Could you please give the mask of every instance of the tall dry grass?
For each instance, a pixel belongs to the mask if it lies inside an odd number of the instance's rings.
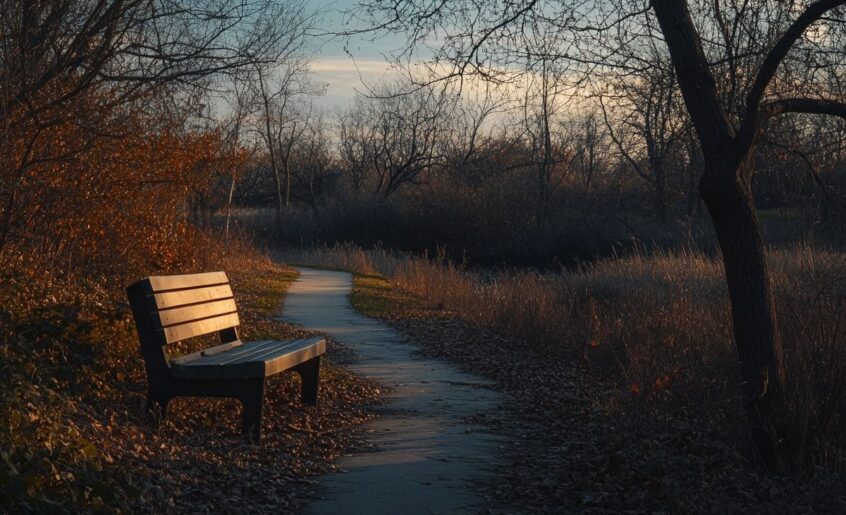
[[[399,254],[384,249],[364,250],[351,244],[331,247],[286,250],[282,255],[287,261],[333,267],[367,274],[378,273],[391,278],[397,285],[479,326],[511,336],[522,348],[552,359],[579,358],[597,379],[611,383],[623,395],[614,395],[623,408],[669,410],[728,426],[742,418],[742,404],[726,287],[719,257],[692,252],[641,254],[600,260],[577,269],[554,274],[530,271],[472,272],[443,259]],[[793,249],[772,251],[769,257],[783,336],[788,406],[782,418],[786,436],[785,450],[801,468],[820,463],[843,466],[846,441],[840,430],[846,423],[846,352],[844,309],[846,298],[846,256],[801,245]]]

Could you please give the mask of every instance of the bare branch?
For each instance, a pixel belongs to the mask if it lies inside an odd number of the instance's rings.
[[[809,27],[818,21],[828,12],[838,7],[846,4],[846,0],[818,0],[807,8],[790,26],[782,35],[766,56],[747,95],[746,104],[746,109],[739,132],[739,140],[742,147],[748,147],[753,143],[758,131],[760,121],[758,113],[761,102],[768,87],[782,62],[799,39]]]
[[[815,114],[835,116],[846,119],[846,103],[836,101],[821,99],[795,98],[783,99],[764,103],[761,108],[761,113],[765,118],[772,117],[787,113],[798,113]]]

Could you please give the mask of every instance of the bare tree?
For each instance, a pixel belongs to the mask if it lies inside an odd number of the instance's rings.
[[[570,122],[570,134],[569,139],[574,155],[573,169],[582,181],[584,189],[588,194],[592,191],[595,181],[605,167],[606,155],[609,149],[608,135],[600,128],[601,123],[597,114],[591,111],[586,115]]]
[[[534,70],[529,75],[529,84],[525,91],[524,99],[522,104],[523,128],[531,153],[531,165],[533,169],[539,197],[538,208],[538,223],[548,221],[551,196],[555,186],[554,179],[562,160],[560,153],[564,146],[554,141],[553,126],[562,106],[560,89],[562,85],[561,74],[564,72],[555,68],[555,62],[542,56]]]
[[[225,150],[231,154],[236,154],[246,150],[249,155],[255,155],[255,144],[248,151],[244,138],[245,126],[251,110],[249,89],[242,83],[237,81],[233,83],[232,95],[228,104],[229,112],[228,118],[221,123],[225,133],[224,144],[229,148]],[[232,206],[239,177],[239,172],[242,165],[239,161],[230,171],[229,183],[226,196],[224,235],[228,240],[230,233]]]
[[[290,203],[292,183],[292,178],[296,176],[298,171],[293,169],[296,163],[302,167],[306,165],[307,161],[301,160],[297,163],[293,158],[299,147],[307,146],[317,148],[319,141],[327,137],[325,133],[321,134],[316,133],[315,129],[322,126],[322,115],[317,111],[313,101],[304,101],[293,107],[289,112],[285,120],[280,120],[279,140],[280,146],[280,161],[285,177],[285,206],[287,207]]]
[[[430,64],[441,81],[474,73],[490,80],[508,80],[514,63],[538,58],[532,54],[531,41],[538,27],[547,27],[558,43],[545,49],[547,56],[575,64],[581,73],[573,75],[576,82],[609,67],[627,73],[650,66],[633,51],[653,36],[646,28],[657,20],[661,36],[669,52],[677,81],[701,148],[704,170],[699,186],[720,243],[732,308],[733,328],[746,397],[751,441],[762,463],[771,469],[779,468],[778,433],[773,416],[783,407],[783,371],[780,339],[763,240],[752,193],[753,151],[771,119],[790,114],[812,114],[846,117],[846,105],[831,84],[838,84],[844,70],[844,22],[842,8],[846,0],[818,0],[809,2],[651,0],[635,2],[539,1],[512,1],[483,3],[459,2],[452,3],[400,0],[391,4],[371,3],[380,27],[407,33],[409,44],[400,54],[410,56],[415,46],[436,32],[442,44]],[[797,81],[795,70],[810,68],[809,80]],[[624,34],[625,57],[619,52],[621,41],[612,34]]]
[[[450,117],[451,123],[443,128],[450,136],[442,140],[445,146],[444,153],[447,157],[447,168],[461,181],[479,180],[478,171],[481,154],[492,137],[493,125],[491,119],[503,113],[507,106],[508,98],[489,84],[483,84],[481,89],[476,90],[470,94],[465,93],[463,97],[457,101]]]
[[[616,148],[639,178],[645,181],[653,189],[655,214],[665,223],[670,219],[668,213],[672,182],[682,178],[672,176],[672,158],[677,156],[682,150],[683,137],[689,126],[668,57],[652,47],[651,68],[618,77],[612,82],[611,91],[599,96],[599,102],[608,133]]]
[[[685,2],[654,0],[652,6],[664,33],[686,104],[703,149],[704,169],[700,188],[720,242],[730,292],[735,336],[747,397],[752,440],[763,462],[771,469],[778,468],[777,432],[772,423],[772,416],[783,407],[784,370],[782,365],[781,344],[761,230],[752,193],[752,156],[755,145],[768,119],[790,112],[824,114],[846,117],[846,104],[830,98],[793,96],[782,98],[767,94],[781,63],[807,29],[836,7],[846,4],[845,0],[820,0],[809,5],[785,29],[763,59],[745,96],[745,107],[738,123],[732,123],[723,105],[698,34]]]
[[[319,94],[321,89],[309,79],[310,58],[306,55],[309,34],[315,23],[316,14],[307,12],[304,3],[289,4],[283,16],[277,20],[279,30],[284,36],[280,38],[277,58],[271,63],[256,63],[247,75],[240,79],[248,83],[253,93],[256,124],[253,129],[263,142],[269,159],[271,176],[274,183],[276,223],[277,231],[282,229],[283,212],[290,202],[290,190],[291,178],[289,166],[289,156],[294,140],[302,133],[302,127],[297,110],[298,97]]]
[[[341,130],[342,137],[354,139],[350,141],[342,141],[341,148],[345,160],[353,164],[357,173],[367,170],[371,175],[373,192],[384,197],[390,196],[405,184],[417,184],[425,172],[443,164],[445,157],[442,153],[442,124],[453,105],[444,91],[433,88],[419,88],[406,93],[402,84],[396,83],[379,89],[376,96],[358,98],[351,112],[344,116]]]
[[[332,154],[330,146],[331,139],[327,135],[331,130],[323,112],[311,106],[307,111],[307,115],[302,118],[303,128],[299,136],[294,142],[289,154],[290,166],[294,183],[292,191],[295,196],[299,190],[298,200],[307,204],[316,212],[321,200],[338,174],[335,165],[335,160]]]
[[[338,133],[339,137],[338,146],[338,151],[342,167],[356,195],[360,192],[373,173],[373,164],[376,152],[375,135],[375,128],[369,123],[366,110],[360,106],[344,111],[339,111],[337,118]]]
[[[16,228],[28,217],[19,215],[27,176],[35,166],[69,160],[104,138],[121,137],[121,112],[143,113],[166,104],[164,98],[182,98],[185,112],[196,106],[197,92],[203,91],[215,77],[258,63],[275,61],[279,35],[274,24],[279,5],[271,0],[220,0],[202,3],[185,0],[24,1],[12,0],[0,2],[0,115],[4,119],[0,190],[0,256]],[[50,145],[58,127],[68,123],[89,134],[80,146]]]

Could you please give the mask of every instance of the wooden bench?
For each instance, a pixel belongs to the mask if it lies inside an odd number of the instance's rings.
[[[148,381],[147,409],[164,418],[169,400],[178,396],[219,397],[239,399],[243,405],[242,426],[244,434],[256,441],[260,440],[265,378],[289,369],[299,373],[302,380],[302,401],[309,405],[317,405],[320,356],[325,353],[325,339],[319,338],[279,341],[271,340],[241,342],[238,334],[239,316],[228,278],[224,272],[151,277],[140,280],[126,289],[138,333]],[[212,333],[219,334],[220,345],[171,360],[165,351],[167,345]]]

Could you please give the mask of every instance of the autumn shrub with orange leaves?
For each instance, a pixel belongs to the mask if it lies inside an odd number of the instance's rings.
[[[217,173],[232,166],[237,156],[230,157],[221,152],[222,142],[218,132],[194,133],[177,129],[126,109],[114,108],[118,112],[92,114],[97,108],[80,108],[85,116],[64,118],[54,126],[42,128],[33,123],[25,124],[10,145],[12,151],[3,170],[3,185],[0,194],[0,219],[5,220],[0,235],[0,260],[5,268],[44,272],[60,277],[91,280],[98,284],[119,284],[139,271],[164,271],[199,267],[197,261],[208,246],[189,220],[193,199],[210,188]],[[88,124],[86,117],[98,118]]]
[[[120,398],[140,380],[137,344],[123,288],[137,278],[158,273],[181,273],[242,265],[268,268],[270,263],[243,238],[233,237],[223,244],[220,237],[191,223],[196,198],[213,185],[218,173],[238,164],[238,152],[224,152],[219,132],[194,132],[133,107],[110,104],[107,92],[76,97],[72,105],[11,114],[2,133],[3,160],[0,164],[0,381],[0,494],[6,507],[21,506],[38,511],[119,509],[140,492],[93,439],[100,415],[92,411],[97,399]]]

